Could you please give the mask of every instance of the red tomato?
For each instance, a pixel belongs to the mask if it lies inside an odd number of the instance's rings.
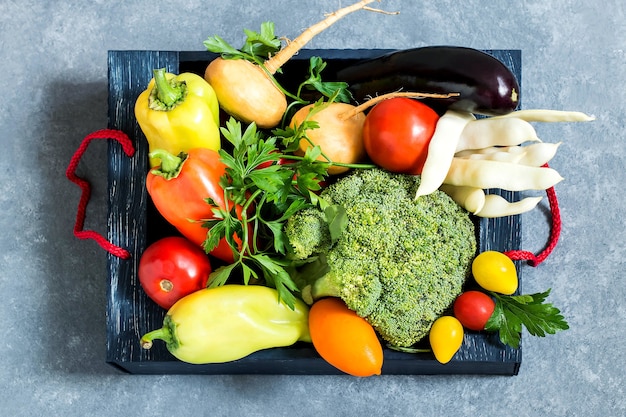
[[[209,274],[213,271],[208,257],[200,247],[182,237],[167,237],[159,240],[150,245],[143,253],[139,261],[138,275],[141,286],[149,297],[161,307],[168,309],[177,301],[186,295],[206,287]]]
[[[495,308],[495,303],[490,296],[480,291],[466,291],[457,297],[453,306],[454,316],[468,329],[479,331],[484,329],[487,322],[493,313]]]
[[[277,161],[267,161],[260,164],[255,167],[255,169],[261,169],[269,167],[273,165],[281,165],[295,162],[296,161],[280,157]],[[271,153],[275,153],[279,151],[275,150],[270,152]]]
[[[368,155],[373,162],[383,168],[393,172],[413,174],[420,174],[426,158],[429,143],[434,133],[439,116],[435,111],[418,100],[401,97],[397,97],[382,101],[373,107],[367,115],[363,130],[364,145]]]

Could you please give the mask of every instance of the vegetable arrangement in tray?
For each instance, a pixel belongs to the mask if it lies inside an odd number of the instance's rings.
[[[263,23],[260,32],[245,30],[246,41],[239,50],[216,35],[203,42],[207,49],[221,56],[209,63],[203,76],[188,73],[170,74],[155,68],[153,80],[136,102],[136,118],[149,144],[150,169],[145,186],[158,212],[181,233],[152,243],[142,254],[137,274],[148,296],[167,311],[162,329],[149,329],[140,342],[148,350],[156,339],[162,339],[173,356],[188,363],[218,363],[236,360],[262,349],[308,343],[331,365],[352,376],[380,375],[384,359],[383,346],[407,352],[430,352],[443,364],[450,361],[462,344],[464,331],[498,332],[501,343],[517,348],[523,328],[539,337],[569,328],[559,310],[545,301],[550,293],[519,294],[516,268],[510,254],[493,251],[477,252],[475,218],[512,216],[534,209],[543,197],[531,194],[551,189],[563,178],[548,165],[559,145],[540,141],[531,122],[568,122],[593,120],[584,113],[552,110],[517,110],[520,90],[514,75],[497,59],[471,48],[436,46],[399,51],[343,69],[325,82],[326,63],[319,57],[311,57],[308,74],[288,74],[302,81],[295,91],[287,91],[278,81],[282,65],[320,31],[356,10],[387,13],[367,6],[374,0],[364,0],[331,14],[286,45],[275,35],[273,23]],[[514,202],[490,191],[495,188],[529,195]]]

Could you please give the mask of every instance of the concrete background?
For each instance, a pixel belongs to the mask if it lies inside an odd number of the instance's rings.
[[[553,289],[550,300],[564,312],[572,329],[546,338],[524,337],[524,359],[518,377],[453,376],[384,376],[376,378],[282,376],[133,376],[122,374],[105,364],[105,252],[93,242],[76,240],[71,233],[80,190],[65,178],[67,163],[85,135],[107,125],[107,51],[112,49],[203,50],[202,40],[215,33],[238,45],[244,28],[257,29],[262,21],[274,20],[277,33],[292,38],[327,12],[349,4],[348,0],[200,1],[55,1],[1,0],[0,5],[1,57],[0,129],[2,144],[0,155],[0,354],[0,416],[156,416],[179,415],[251,416],[383,415],[396,416],[620,416],[626,414],[623,360],[626,354],[623,326],[626,310],[623,185],[626,181],[624,134],[626,66],[626,14],[623,0],[592,2],[579,0],[463,1],[382,1],[381,8],[401,11],[398,17],[361,12],[348,17],[308,44],[312,48],[406,48],[425,45],[448,44],[487,49],[523,49],[523,99],[525,107],[579,110],[598,116],[595,122],[587,124],[538,125],[538,133],[547,141],[564,141],[552,164],[566,179],[557,186],[564,226],[560,242],[550,258],[537,268],[525,267],[525,292]],[[78,171],[92,181],[94,191],[86,227],[106,232],[106,144],[93,144]],[[544,209],[524,216],[524,247],[537,252],[547,240],[548,226]]]

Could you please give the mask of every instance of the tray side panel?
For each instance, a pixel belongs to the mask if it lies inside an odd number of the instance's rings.
[[[108,237],[111,242],[127,249],[131,254],[130,260],[124,260],[108,254],[107,264],[110,283],[107,296],[107,362],[120,366],[127,362],[152,360],[164,348],[148,351],[140,348],[138,341],[144,329],[161,327],[163,313],[144,294],[137,279],[137,269],[140,256],[145,247],[149,231],[147,225],[147,209],[149,203],[145,186],[145,178],[148,166],[146,141],[136,121],[134,113],[134,103],[152,77],[152,69],[166,67],[169,72],[178,72],[178,53],[162,51],[110,51],[108,55],[109,81],[108,113],[109,117],[108,128],[124,131],[133,142],[136,150],[135,156],[129,158],[116,143],[109,143],[108,179],[109,195],[108,226]]]

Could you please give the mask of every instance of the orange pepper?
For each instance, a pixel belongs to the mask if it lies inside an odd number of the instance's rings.
[[[150,154],[151,157],[161,159],[161,165],[151,170],[147,175],[146,184],[147,190],[158,212],[184,236],[195,244],[202,246],[207,238],[208,229],[202,225],[207,220],[214,219],[213,208],[218,207],[223,210],[229,209],[235,206],[236,213],[240,216],[242,207],[226,201],[223,189],[220,185],[220,179],[225,173],[226,166],[220,159],[219,152],[205,148],[195,148],[176,156],[164,150],[156,150]],[[226,238],[222,238],[217,246],[209,253],[217,258],[229,263],[234,263],[234,252]],[[235,242],[241,245],[241,240],[234,235]],[[213,204],[208,204],[207,199],[211,200]]]
[[[348,308],[341,299],[334,297],[328,297],[316,301],[311,307],[309,313],[309,330],[312,342],[316,350],[324,360],[338,369],[353,376],[366,377],[381,374],[383,359],[383,351],[382,346],[372,326],[364,319]]]

